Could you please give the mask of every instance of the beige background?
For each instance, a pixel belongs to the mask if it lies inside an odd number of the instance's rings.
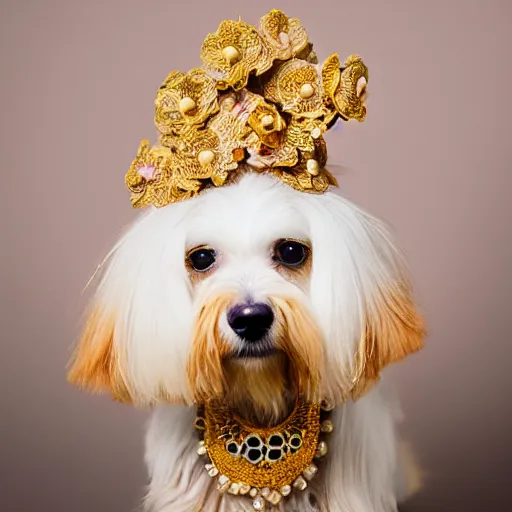
[[[173,68],[186,70],[198,64],[201,41],[224,18],[241,16],[252,23],[274,6],[304,21],[321,59],[334,52],[362,54],[370,69],[369,115],[366,124],[350,124],[330,136],[330,159],[344,168],[341,184],[343,193],[391,223],[408,254],[431,330],[427,349],[394,369],[408,418],[406,428],[430,474],[426,490],[408,506],[411,512],[511,511],[510,487],[512,483],[511,326],[511,271],[512,241],[510,197],[512,168],[510,163],[512,3],[508,0],[397,0],[272,2],[88,0],[2,0],[0,15],[1,219],[1,357],[0,510],[7,512],[128,512],[135,509],[145,481],[142,459],[142,430],[145,414],[100,398],[81,395],[65,383],[65,368],[85,299],[80,293],[89,275],[122,227],[134,217],[122,179],[142,137],[153,137],[153,100],[159,84]]]

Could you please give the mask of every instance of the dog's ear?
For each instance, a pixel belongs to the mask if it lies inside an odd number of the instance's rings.
[[[354,398],[361,396],[379,379],[381,372],[386,366],[399,361],[422,348],[425,334],[425,325],[422,317],[418,311],[414,302],[410,286],[403,277],[400,281],[392,285],[375,283],[375,290],[366,307],[366,319],[361,341],[355,359],[355,385],[351,393]]]
[[[82,389],[97,393],[109,393],[117,400],[123,402],[132,402],[132,397],[124,377],[125,372],[122,367],[125,363],[122,358],[118,348],[114,346],[114,339],[115,319],[112,314],[105,312],[102,308],[94,307],[87,317],[80,339],[70,364],[68,375],[68,380]]]
[[[317,319],[323,331],[326,345],[326,372],[323,381],[326,396],[336,403],[364,394],[379,378],[381,372],[387,365],[400,360],[421,348],[425,332],[423,321],[414,304],[406,262],[394,243],[386,226],[381,222],[342,197],[329,193],[319,197],[306,197],[307,204],[305,208],[311,225],[313,256],[310,295]]]
[[[71,362],[68,379],[86,391],[110,393],[116,400],[133,403],[136,407],[150,407],[157,403],[189,404],[190,399],[186,376],[186,366],[194,317],[192,300],[188,289],[189,283],[184,261],[185,249],[184,225],[181,221],[187,210],[178,204],[177,208],[152,210],[137,219],[116,244],[96,273],[92,282],[93,296],[82,334]]]

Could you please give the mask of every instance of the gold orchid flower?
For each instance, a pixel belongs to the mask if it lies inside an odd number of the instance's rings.
[[[366,89],[368,81],[368,69],[359,56],[353,55],[346,60],[342,68],[337,54],[333,54],[326,61],[322,69],[322,81],[327,98],[331,101],[337,113],[345,120],[356,119],[359,121],[364,121],[366,114],[366,107],[364,103],[366,95]]]
[[[260,75],[272,67],[273,60],[269,49],[264,43],[257,30],[250,25],[242,21],[225,20],[220,25],[216,33],[208,35],[204,41],[201,51],[201,57],[205,70],[217,80],[217,87],[221,90],[225,90],[230,87],[237,91],[245,87],[248,81],[250,73],[254,71],[256,75]]]
[[[266,98],[280,105],[283,111],[288,112],[293,116],[300,117],[318,118],[324,114],[323,90],[320,76],[317,71],[315,66],[303,60],[295,59],[287,62],[278,68],[273,75],[264,86],[264,94]]]
[[[151,147],[149,141],[143,140],[140,145],[138,152],[127,173],[125,179],[126,184],[131,193],[131,202],[134,207],[141,208],[150,205],[160,208],[168,204],[191,198],[199,192],[203,185],[201,181],[185,177],[178,167],[175,155],[168,147]]]
[[[308,36],[306,31],[298,19],[294,18],[289,18],[282,11],[274,9],[260,19],[260,32],[271,51],[273,58],[277,60],[286,60],[299,55],[307,49],[310,44],[308,40]]]
[[[179,172],[183,179],[190,180],[211,180],[215,186],[220,186],[225,182],[230,172],[238,167],[236,156],[223,142],[217,133],[211,128],[200,129],[195,128],[183,133],[180,137],[168,136],[162,137],[162,144],[170,149],[175,155],[175,172]],[[237,144],[234,140],[228,139],[228,143]]]
[[[159,89],[155,103],[155,123],[160,133],[165,134],[173,133],[177,134],[189,127],[203,124],[208,118],[218,110],[218,94],[215,80],[202,69],[194,69],[186,73],[175,71],[170,73]]]

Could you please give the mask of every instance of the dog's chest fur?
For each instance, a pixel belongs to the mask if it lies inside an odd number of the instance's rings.
[[[307,490],[302,492],[295,490],[274,511],[283,512],[397,512],[397,503],[414,490],[415,483],[411,479],[411,467],[402,456],[394,427],[397,411],[378,386],[361,400],[336,408],[332,415],[334,426],[327,457],[319,463],[319,472],[310,483]],[[146,440],[146,461],[150,478],[150,483],[145,503],[145,512],[253,512],[252,499],[245,497],[219,494],[215,478],[210,478],[205,469],[205,459],[197,455],[198,436],[194,428],[195,409],[187,407],[167,406],[156,410],[150,423]]]

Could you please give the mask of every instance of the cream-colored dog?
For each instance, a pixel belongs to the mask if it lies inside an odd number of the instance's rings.
[[[201,54],[204,69],[171,73],[158,92],[155,117],[161,140],[154,149],[143,143],[126,179],[135,206],[150,206],[113,248],[101,270],[85,329],[70,369],[70,380],[83,388],[111,393],[118,400],[154,409],[146,438],[146,459],[151,483],[144,503],[146,512],[233,512],[255,510],[295,512],[397,512],[398,503],[417,487],[417,478],[395,429],[400,411],[380,380],[383,368],[422,348],[424,325],[414,306],[406,265],[382,223],[328,189],[336,181],[325,169],[327,156],[322,134],[339,119],[365,119],[363,99],[369,72],[359,57],[352,56],[342,65],[335,53],[320,68],[302,25],[279,11],[270,11],[257,29],[241,21],[225,22],[205,40]]]
[[[197,437],[193,427],[196,401],[219,393],[243,415],[263,425],[277,424],[289,414],[297,392],[318,392],[320,397],[340,403],[346,398],[344,390],[352,390],[356,381],[359,394],[374,383],[383,367],[422,347],[423,325],[414,308],[404,263],[381,223],[331,191],[319,196],[300,193],[270,177],[252,173],[231,186],[207,191],[197,198],[144,214],[118,243],[101,278],[71,374],[72,380],[93,389],[108,388],[117,399],[143,405],[173,402],[180,405],[156,405],[148,431],[146,458],[151,480],[145,508],[152,512],[187,512],[201,508],[206,511],[252,510],[251,500],[225,494],[220,500],[196,452]],[[325,465],[309,490],[281,505],[285,511],[362,512],[396,512],[398,502],[408,491],[408,480],[395,431],[395,411],[380,382],[361,398],[341,404],[333,411],[334,428]],[[289,373],[290,363],[301,375]]]

